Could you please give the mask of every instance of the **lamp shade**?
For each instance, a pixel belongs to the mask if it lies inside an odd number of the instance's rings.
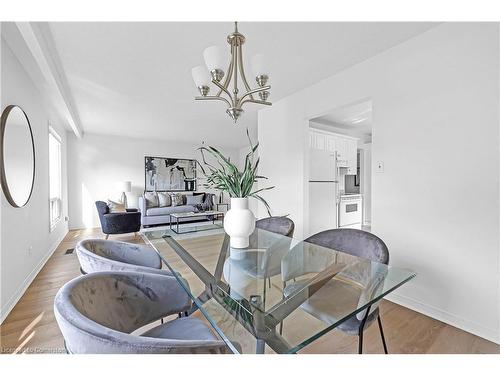
[[[255,77],[256,77],[260,75],[264,75],[269,76],[269,67],[264,55],[262,54],[255,54],[251,59],[251,68]]]
[[[124,192],[131,192],[131,181],[126,181],[118,183],[119,191]]]
[[[204,50],[203,54],[206,66],[209,72],[213,70],[217,69],[221,70],[225,72],[229,64],[229,54],[227,48],[223,48],[219,46],[210,46]]]
[[[201,66],[197,66],[192,69],[192,76],[196,86],[198,87],[203,86],[208,86],[211,81],[210,82],[210,77],[208,72],[206,68],[205,67],[200,65]]]

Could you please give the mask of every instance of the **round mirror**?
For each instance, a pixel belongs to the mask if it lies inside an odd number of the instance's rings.
[[[10,204],[15,207],[21,207],[27,204],[30,198],[33,188],[35,172],[35,152],[32,131],[27,115],[19,106],[9,105],[4,110],[1,117],[0,138],[0,142],[1,150],[0,154],[1,184],[5,195]]]

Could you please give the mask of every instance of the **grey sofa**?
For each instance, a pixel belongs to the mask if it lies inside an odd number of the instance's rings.
[[[171,200],[163,203],[159,200],[156,204],[151,202],[151,199],[148,200],[144,195],[139,198],[139,209],[141,213],[141,224],[146,227],[151,225],[166,224],[170,223],[170,214],[175,213],[197,212],[201,209],[205,211],[215,209],[215,195],[210,193],[204,193],[186,194],[182,193],[184,200],[183,204],[173,206]],[[186,222],[195,220],[199,220],[199,218],[187,218],[179,220],[182,222]],[[147,192],[150,196],[156,194],[170,194],[167,192]],[[195,204],[190,203],[191,197],[197,197]]]
[[[182,312],[190,308],[191,300],[173,276],[131,272],[98,272],[78,277],[68,282],[57,293],[54,303],[54,311],[57,322],[65,340],[66,349],[70,353],[118,354],[193,353],[225,353],[227,348],[224,342],[215,335],[207,325],[197,318],[191,317],[178,318],[157,326],[140,335],[132,334],[136,330],[164,317]]]

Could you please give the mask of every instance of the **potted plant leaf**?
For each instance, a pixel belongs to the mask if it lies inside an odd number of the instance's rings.
[[[229,158],[225,156],[217,149],[211,146],[203,146],[199,148],[202,157],[203,165],[200,164],[203,173],[206,177],[205,187],[225,192],[230,195],[231,207],[224,219],[224,228],[226,232],[230,237],[230,246],[236,248],[244,248],[249,246],[249,235],[254,231],[255,225],[255,218],[252,212],[248,207],[249,205],[248,198],[254,198],[263,203],[270,217],[271,216],[270,207],[266,200],[258,193],[274,188],[274,186],[253,190],[254,185],[258,180],[267,178],[257,174],[258,167],[260,158],[255,156],[259,143],[253,145],[247,129],[247,137],[249,141],[250,151],[246,156],[244,165],[241,171],[238,168]],[[210,164],[205,157],[205,153],[209,154],[216,160]]]

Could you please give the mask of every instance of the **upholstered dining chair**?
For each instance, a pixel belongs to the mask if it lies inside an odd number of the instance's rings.
[[[285,236],[289,237],[293,237],[294,229],[295,226],[293,221],[287,217],[283,216],[277,217],[269,217],[257,220],[255,224],[256,228],[265,230]]]
[[[154,327],[141,334],[134,333],[146,325],[167,316],[179,313],[190,308],[191,301],[188,295],[173,276],[133,272],[98,272],[81,276],[66,283],[57,293],[54,303],[54,309],[56,320],[63,335],[68,353],[120,354],[191,353],[226,353],[226,344],[215,335],[205,323],[194,317],[180,317]]]
[[[86,239],[77,243],[76,248],[76,253],[80,263],[82,274],[103,271],[126,271],[143,272],[172,275],[169,271],[161,269],[162,265],[161,259],[157,252],[151,247],[144,245],[134,244],[125,242],[99,239]]]
[[[295,227],[294,222],[290,219],[283,216],[277,217],[268,217],[256,221],[255,228],[271,232],[285,237],[278,240],[271,238],[269,239],[270,245],[269,247],[262,243],[262,237],[260,240],[258,232],[251,235],[249,239],[249,249],[241,260],[239,266],[248,275],[256,279],[263,279],[263,302],[265,307],[266,297],[266,281],[271,289],[271,277],[281,274],[281,259],[289,250]],[[262,247],[266,247],[264,251],[259,250]]]
[[[389,253],[386,244],[378,237],[371,233],[356,229],[344,228],[323,231],[311,236],[304,241],[306,242],[337,251],[387,265],[389,261]],[[340,324],[337,328],[347,334],[359,336],[358,353],[362,355],[363,347],[363,332],[377,319],[385,354],[388,352],[377,302],[365,310],[357,314]],[[296,273],[287,272],[286,257],[284,261],[282,276],[284,284],[283,294],[286,296],[296,292],[304,281],[289,282],[300,275]],[[364,291],[359,298],[359,304],[364,305],[366,300],[371,298],[368,294],[375,293],[383,281],[383,270],[376,270],[379,277],[371,281],[371,285],[365,285]],[[320,307],[308,302],[302,308],[310,313],[323,319],[330,320],[327,311],[322,311]],[[309,260],[310,267],[326,262],[329,254],[321,251],[314,251],[315,256],[319,259]],[[303,269],[303,275],[312,272],[318,272],[324,265],[317,270],[313,269]],[[333,315],[331,321],[337,320]]]

